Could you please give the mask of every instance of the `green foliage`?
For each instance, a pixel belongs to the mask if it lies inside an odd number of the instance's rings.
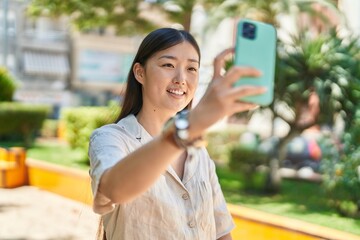
[[[8,71],[4,68],[1,67],[0,70],[0,102],[5,101],[12,101],[13,99],[13,95],[16,89],[17,85],[15,82],[15,81]]]
[[[272,24],[277,27],[280,25],[278,16],[284,13],[293,16],[302,13],[306,13],[312,16],[316,16],[321,17],[324,22],[328,22],[327,17],[320,12],[315,11],[311,6],[315,3],[325,6],[330,9],[335,13],[339,13],[336,6],[332,0],[266,0],[268,1],[260,0],[226,0],[218,3],[222,3],[221,4],[213,6],[210,11],[208,25],[211,28],[218,25],[221,20],[232,17],[235,18],[248,18]]]
[[[267,155],[258,149],[259,142],[253,142],[254,139],[249,139],[241,140],[244,135],[246,129],[238,126],[232,126],[225,129],[208,132],[205,137],[208,143],[207,149],[211,158],[215,161],[218,166],[228,166],[235,175],[242,176],[241,184],[236,186],[240,189],[241,188],[249,190],[264,190],[267,172],[261,171],[259,166],[267,163]],[[244,143],[238,143],[241,141]]]
[[[322,160],[323,177],[324,181],[323,183],[328,194],[332,200],[334,205],[342,215],[360,218],[360,152],[359,141],[360,134],[359,130],[360,126],[360,111],[358,110],[352,125],[344,135],[344,148],[341,155],[334,150],[334,146],[328,143],[328,148]]]
[[[85,1],[81,0],[66,1],[56,0],[32,0],[27,13],[33,16],[44,16],[58,17],[64,15],[69,16],[76,27],[82,31],[86,31],[96,29],[103,29],[108,26],[114,26],[119,35],[134,34],[148,32],[158,27],[158,24],[142,14],[145,11],[153,11],[154,15],[161,13],[160,18],[163,14],[170,21],[182,24],[185,30],[190,31],[192,13],[193,7],[199,2],[208,9],[219,5],[223,1],[217,0],[158,0],[151,3],[145,3],[140,0],[108,0],[104,1],[94,0]],[[144,11],[144,6],[149,7]]]
[[[140,16],[140,11],[139,4],[143,1],[137,0],[130,1],[122,0],[109,0],[105,1],[93,0],[86,1],[80,0],[67,1],[57,0],[32,0],[28,9],[28,13],[33,16],[43,16],[58,17],[64,15],[69,16],[72,22],[79,30],[84,32],[95,29],[103,29],[108,26],[114,26],[119,35],[133,34],[136,33],[147,32],[154,29],[155,27],[152,23]]]
[[[344,137],[344,152],[347,153],[351,153],[357,150],[358,147],[359,149],[360,141],[360,109],[357,109],[355,113],[355,117],[354,117],[348,130],[345,132]]]
[[[192,11],[195,5],[195,4],[200,1],[194,0],[173,0],[169,1],[158,1],[159,3],[157,4],[164,13],[168,15],[166,16],[174,22],[182,24],[182,25],[186,31],[190,31],[191,19]],[[206,2],[211,2],[209,1],[203,1]],[[168,6],[171,5],[171,7]]]
[[[240,127],[229,127],[226,129],[219,130],[213,131],[211,131],[206,134],[205,138],[208,144],[207,147],[207,152],[208,150],[210,156],[216,163],[220,165],[224,165],[228,163],[229,161],[229,149],[233,144],[237,144],[239,141],[241,135],[244,131],[244,129]]]
[[[360,219],[355,219],[348,217],[341,216],[330,204],[331,200],[324,195],[324,189],[322,185],[314,182],[293,180],[289,179],[284,179],[282,185],[281,192],[273,195],[255,194],[238,190],[242,183],[239,174],[235,174],[227,169],[221,167],[217,167],[217,173],[225,198],[228,203],[237,204],[248,207],[282,216],[284,216],[328,227],[342,231],[349,232],[359,236],[360,232]]]
[[[20,138],[24,140],[26,147],[29,147],[32,143],[36,133],[40,130],[44,121],[50,112],[50,106],[44,105],[32,105],[12,102],[6,103],[0,103],[0,133],[2,138],[8,138],[13,139]]]
[[[265,190],[266,174],[264,171],[259,171],[259,166],[267,164],[267,155],[263,152],[259,151],[258,149],[240,144],[232,146],[229,152],[229,167],[232,171],[236,171],[238,173],[243,177],[242,182],[243,180],[243,185],[246,190]]]
[[[309,38],[304,36],[298,39],[291,45],[287,45],[279,43],[278,59],[276,75],[276,80],[275,97],[278,102],[284,102],[293,110],[297,118],[300,113],[299,103],[307,103],[312,90],[316,92],[320,99],[320,110],[319,123],[333,124],[335,114],[341,113],[345,120],[347,129],[352,120],[357,106],[360,102],[360,49],[356,39],[346,39],[340,38],[334,31],[329,34],[324,34],[314,39]],[[294,125],[290,121],[289,125]]]
[[[360,181],[359,177],[360,155],[360,147],[354,152],[344,156],[331,168],[325,169],[327,170],[324,174],[324,184],[329,195],[329,196],[333,201],[334,206],[338,209],[341,214],[348,216],[360,218]]]
[[[114,122],[119,114],[119,107],[74,107],[70,108],[66,108],[61,111],[61,119],[64,123],[65,129],[65,135],[66,139],[69,143],[72,148],[77,148],[82,150],[84,159],[87,157],[88,146],[89,142],[89,138],[92,133],[95,129],[100,127],[106,124]]]
[[[43,137],[48,138],[53,138],[57,137],[58,129],[58,127],[59,121],[54,119],[45,119],[45,120],[42,127],[40,131],[40,135]]]

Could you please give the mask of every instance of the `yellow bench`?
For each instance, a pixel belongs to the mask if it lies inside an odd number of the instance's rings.
[[[0,148],[0,187],[7,188],[11,188],[21,186],[27,184],[27,168],[25,162],[26,157],[26,153],[24,148],[17,147],[13,147],[8,149],[4,148]]]

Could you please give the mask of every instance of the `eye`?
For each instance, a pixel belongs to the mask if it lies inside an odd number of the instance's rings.
[[[165,67],[174,68],[174,66],[170,63],[166,63],[161,66]]]
[[[199,70],[197,68],[193,67],[189,67],[188,70],[193,72],[197,72]]]

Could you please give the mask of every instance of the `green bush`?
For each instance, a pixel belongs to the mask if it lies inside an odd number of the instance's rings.
[[[324,181],[323,183],[326,191],[333,204],[341,214],[347,216],[360,218],[360,176],[359,172],[360,162],[360,148],[357,148],[353,153],[346,155],[342,156],[336,163],[331,166],[329,162],[334,161],[327,158],[321,161],[327,161],[327,167],[324,171],[323,177]]]
[[[119,113],[120,109],[119,107],[72,107],[70,108],[64,108],[61,112],[61,117],[60,117],[64,124],[65,130],[65,137],[68,142],[72,148],[77,148],[83,150],[84,155],[84,159],[87,159],[87,154],[90,134],[96,129],[106,124],[114,122]]]
[[[360,146],[359,148],[360,140],[360,110],[356,110],[355,117],[352,122],[351,126],[344,135],[343,142],[343,151],[340,153],[331,141],[322,141],[323,153],[322,165],[323,177],[323,184],[328,195],[332,200],[333,204],[341,214],[352,217],[360,218]]]
[[[229,127],[225,129],[207,132],[205,138],[208,144],[207,146],[207,150],[210,156],[216,163],[220,165],[224,165],[228,164],[229,160],[229,150],[233,144],[238,144],[241,135],[245,130],[241,127],[237,126],[235,127]]]
[[[20,139],[24,140],[25,147],[29,147],[32,143],[36,133],[40,130],[44,121],[49,114],[51,110],[50,106],[44,105],[33,105],[14,102],[5,102],[0,104],[0,134],[1,138]]]
[[[58,134],[59,120],[53,119],[45,119],[45,120],[42,127],[40,131],[40,135],[43,137],[48,138],[53,138],[57,137]]]
[[[231,147],[229,153],[229,167],[231,171],[238,172],[241,177],[242,175],[242,179],[243,185],[245,190],[250,190],[261,191],[265,190],[266,178],[267,174],[266,171],[262,171],[260,167],[267,163],[267,155],[263,152],[255,148],[240,144],[238,144]]]
[[[17,86],[13,78],[8,72],[5,68],[1,67],[0,70],[0,102],[7,101],[12,101],[14,92],[15,92]]]

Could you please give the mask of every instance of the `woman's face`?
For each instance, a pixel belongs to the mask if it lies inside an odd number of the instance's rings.
[[[185,41],[167,49],[158,52],[148,59],[144,67],[139,64],[134,65],[134,72],[137,79],[142,85],[143,97],[143,110],[163,112],[172,115],[186,107],[193,98],[198,82],[199,56],[194,47],[189,43]]]

